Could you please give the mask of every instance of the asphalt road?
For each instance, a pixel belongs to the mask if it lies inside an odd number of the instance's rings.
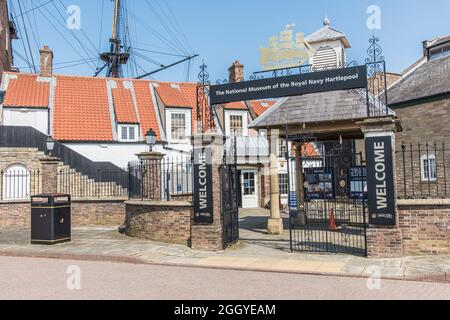
[[[238,299],[258,300],[263,299],[357,299],[450,299],[450,284],[381,280],[379,289],[368,290],[368,279],[363,279],[270,273],[234,271],[192,268],[126,264],[102,262],[87,262],[41,259],[0,257],[0,299],[171,299]],[[376,287],[377,282],[369,282]]]

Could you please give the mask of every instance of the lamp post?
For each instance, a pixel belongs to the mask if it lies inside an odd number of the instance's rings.
[[[153,151],[153,147],[156,143],[157,136],[153,129],[150,129],[146,134],[145,136],[147,145],[149,146],[149,151],[151,152]]]
[[[48,155],[52,156],[53,154],[54,147],[55,143],[55,140],[50,136],[49,136],[46,141],[46,147],[48,154]]]

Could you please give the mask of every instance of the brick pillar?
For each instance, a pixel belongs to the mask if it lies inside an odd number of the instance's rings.
[[[244,65],[239,62],[240,61],[235,61],[231,66],[229,69],[229,79],[230,83],[235,83],[244,81]]]
[[[147,200],[162,200],[163,196],[163,189],[161,177],[162,160],[165,155],[157,152],[145,152],[137,155],[142,164],[143,175],[142,180],[142,188],[143,198]]]
[[[267,228],[268,234],[279,235],[283,233],[283,221],[281,217],[280,208],[279,178],[278,173],[278,153],[277,142],[280,136],[271,134],[269,138],[270,148],[270,208],[270,216]]]
[[[396,201],[397,197],[397,191],[395,175],[396,173],[396,162],[395,158],[396,148],[395,134],[397,130],[396,121],[395,119],[388,117],[389,118],[366,119],[365,121],[358,123],[366,139],[370,137],[375,137],[390,136],[392,140],[392,153],[394,180],[395,213],[396,219],[395,226],[379,226],[369,225],[367,232],[367,252],[368,258],[393,258],[402,256],[402,234],[399,225],[399,220],[398,209]]]
[[[196,250],[219,251],[224,249],[222,214],[221,179],[221,174],[220,167],[223,160],[222,155],[223,145],[225,137],[223,135],[215,133],[210,133],[206,134],[198,135],[193,136],[194,153],[196,148],[210,148],[212,155],[212,182],[213,204],[213,224],[193,224],[191,230],[191,247]]]
[[[46,194],[57,193],[58,191],[58,167],[60,162],[60,158],[49,157],[45,157],[40,159],[42,170],[42,193]]]

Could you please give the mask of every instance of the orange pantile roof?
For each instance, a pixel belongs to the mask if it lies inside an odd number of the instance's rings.
[[[197,111],[198,113],[197,106],[197,85],[194,83],[180,83],[179,86],[184,98],[188,104],[188,106],[192,108],[192,132],[195,133],[197,132]],[[203,110],[203,113],[206,119],[209,119],[209,109],[205,110]],[[205,130],[209,130],[209,123],[207,120],[203,125],[205,128],[206,126]]]
[[[107,89],[107,84],[106,79],[83,77],[56,76],[56,82],[54,104],[54,116],[53,120],[54,138],[58,140],[69,141],[113,141]]]
[[[183,94],[179,85],[166,83],[159,83],[156,87],[157,94],[161,99],[165,106],[170,107],[193,107],[189,103],[185,98]]]
[[[151,94],[150,87],[151,84],[147,81],[133,81],[134,88],[138,107],[138,111],[140,116],[140,124],[142,136],[143,138],[149,129],[153,129],[157,135],[158,139],[161,139],[161,134],[153,101]]]
[[[114,111],[117,123],[139,123],[142,138],[150,128],[156,132],[160,140],[162,136],[158,112],[158,106],[154,104],[152,94],[152,85],[165,107],[192,108],[192,128],[195,133],[197,126],[197,84],[185,82],[178,83],[160,82],[144,80],[99,78],[76,76],[54,75],[52,83],[38,81],[38,75],[11,73],[5,73],[12,77],[9,81],[7,88],[4,102],[4,106],[31,107],[44,107],[53,106],[52,121],[53,134],[56,139],[64,141],[113,141],[113,125],[110,113]],[[224,105],[224,109],[241,110],[248,110],[246,102],[235,102]],[[111,88],[113,102],[109,100],[112,97],[108,95],[108,80],[116,80],[117,88]],[[209,108],[203,111],[204,119],[209,119]],[[133,84],[131,89],[123,87],[126,80]],[[209,121],[205,120],[203,124],[205,130],[209,130]],[[50,91],[54,91],[53,102],[49,99]],[[111,102],[114,108],[110,110]]]
[[[197,84],[193,83],[180,83],[178,84],[180,88],[184,98],[187,102],[190,107],[195,108],[196,108],[197,102]]]
[[[258,117],[262,115],[262,114],[273,106],[276,102],[277,101],[269,100],[264,100],[260,101],[252,101],[250,102],[252,106],[254,111]]]
[[[242,110],[248,110],[247,105],[246,107],[245,103],[240,101],[241,102],[233,102],[225,104],[224,107],[225,109]]]
[[[118,123],[139,123],[130,89],[124,88],[124,81],[116,81],[118,87],[112,89],[112,96],[113,96],[116,119]]]
[[[25,74],[5,73],[5,75],[12,75],[17,77],[17,79],[12,78],[9,80],[8,89],[5,96],[4,103],[4,107],[19,107],[42,108],[46,108],[49,106],[50,84],[48,81],[39,81],[37,75]]]

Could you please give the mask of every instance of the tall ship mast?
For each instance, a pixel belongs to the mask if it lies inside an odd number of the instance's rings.
[[[110,39],[111,46],[110,47],[110,51],[102,53],[100,56],[101,60],[105,62],[104,67],[99,69],[97,76],[103,69],[107,68],[107,77],[119,78],[123,77],[122,66],[128,63],[130,55],[130,47],[127,47],[127,43],[124,43],[122,38],[121,27],[125,21],[122,21],[124,17],[122,14],[123,10],[123,0],[115,0],[114,11],[113,23],[112,28],[112,35]]]
[[[95,76],[97,76],[106,69],[106,76],[114,78],[123,78],[123,66],[128,63],[132,53],[132,49],[128,37],[129,39],[128,19],[126,5],[127,5],[126,0],[114,0],[114,11],[112,27],[112,35],[109,41],[111,45],[109,51],[100,54],[100,58],[105,64],[96,71]],[[140,79],[145,78],[162,71],[198,57],[198,54],[187,56],[180,60],[169,64],[168,65],[160,64],[158,69],[144,73],[136,77],[136,79]]]

